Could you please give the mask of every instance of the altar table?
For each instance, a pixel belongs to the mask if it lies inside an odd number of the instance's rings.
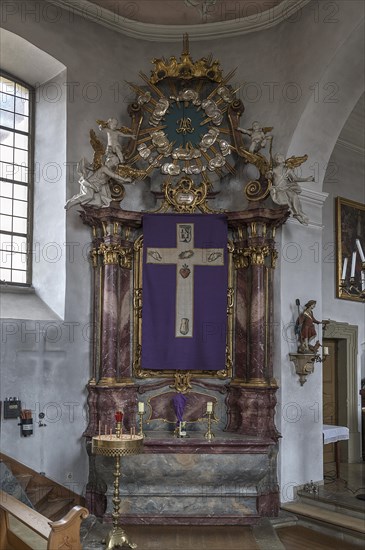
[[[343,426],[329,425],[323,425],[322,431],[323,433],[323,443],[326,444],[335,443],[335,452],[336,474],[336,478],[339,479],[340,467],[340,450],[338,442],[342,440],[349,440],[349,428]]]

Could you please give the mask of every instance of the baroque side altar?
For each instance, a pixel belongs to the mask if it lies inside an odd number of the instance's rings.
[[[274,424],[277,384],[273,376],[273,304],[275,266],[278,253],[275,247],[276,232],[291,214],[304,225],[308,222],[299,199],[301,180],[294,170],[306,160],[307,156],[286,158],[273,152],[273,129],[254,122],[249,129],[238,125],[245,108],[228,83],[235,71],[224,76],[218,62],[209,57],[193,62],[186,37],[180,60],[155,59],[150,78],[140,72],[144,85],[130,84],[137,97],[128,109],[132,128],[120,127],[117,119],[97,120],[100,132],[105,135],[106,145],[92,129],[89,137],[94,150],[93,164],[80,160],[80,192],[68,201],[66,207],[82,204],[81,219],[92,231],[93,344],[91,377],[87,387],[89,422],[84,434],[89,457],[89,479],[86,496],[89,510],[107,521],[112,517],[111,498],[113,487],[112,467],[104,457],[92,455],[91,442],[102,425],[115,429],[114,411],[124,411],[124,429],[128,432],[136,426],[138,415],[144,419],[144,454],[124,461],[121,486],[121,523],[192,524],[243,524],[256,522],[260,517],[278,515],[279,497],[276,471],[279,434]],[[154,206],[147,216],[142,204],[134,210],[124,210],[125,184],[144,185],[145,195]],[[155,213],[162,221],[171,215],[174,223],[167,228],[168,245],[150,241],[149,217],[156,219]],[[243,184],[236,209],[216,209],[233,180]],[[226,239],[217,241],[201,234],[200,221],[209,227],[213,219],[224,220]],[[171,280],[150,287],[147,272],[153,275],[169,271]],[[210,353],[204,338],[223,343],[219,352]],[[177,352],[166,352],[170,339],[175,340]],[[214,307],[219,301],[221,318],[218,323]],[[165,300],[171,312],[160,316]],[[205,293],[214,278],[213,293]],[[122,147],[119,138],[128,138],[128,144]],[[128,187],[131,198],[136,188]],[[173,278],[177,286],[169,289]],[[204,336],[198,334],[204,324]]]

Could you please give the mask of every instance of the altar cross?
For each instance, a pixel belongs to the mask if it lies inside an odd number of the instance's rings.
[[[194,287],[194,266],[200,266],[211,267],[224,265],[224,249],[220,248],[194,248],[194,223],[176,223],[176,240],[177,244],[176,248],[169,248],[151,247],[147,248],[147,255],[146,262],[150,264],[167,265],[176,265],[176,294],[175,317],[175,338],[193,338]]]

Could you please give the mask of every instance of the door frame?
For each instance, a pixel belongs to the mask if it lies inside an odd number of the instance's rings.
[[[346,364],[347,394],[347,425],[349,429],[350,437],[348,443],[348,451],[347,462],[352,463],[360,461],[360,445],[359,412],[359,395],[360,385],[358,381],[358,368],[357,364],[358,348],[358,326],[331,320],[322,338],[334,339],[345,341],[345,357],[342,357]],[[340,350],[339,344],[339,355],[338,360],[341,361]]]

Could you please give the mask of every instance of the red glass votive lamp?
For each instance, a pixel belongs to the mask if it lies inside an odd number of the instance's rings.
[[[123,413],[121,411],[117,411],[115,414],[115,419],[117,423],[121,423],[123,419]]]

